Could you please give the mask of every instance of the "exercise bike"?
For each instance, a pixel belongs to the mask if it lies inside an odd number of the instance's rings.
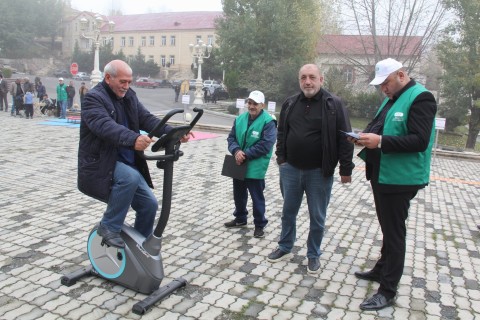
[[[164,170],[162,208],[158,222],[153,234],[146,238],[128,224],[123,225],[120,234],[125,243],[125,248],[109,247],[97,233],[98,225],[94,226],[88,237],[87,246],[87,252],[91,265],[78,270],[61,277],[61,284],[68,286],[72,286],[82,277],[91,275],[100,277],[141,293],[148,294],[146,298],[133,306],[132,311],[136,314],[143,315],[156,303],[165,298],[178,289],[186,285],[187,281],[182,278],[175,279],[167,285],[160,287],[164,274],[161,252],[162,240],[162,235],[168,221],[170,213],[172,196],[173,165],[184,153],[179,150],[181,144],[180,139],[191,131],[194,126],[203,114],[203,110],[195,107],[193,111],[197,113],[195,117],[189,125],[175,127],[166,134],[162,135],[150,148],[153,153],[164,149],[166,154],[156,155],[147,155],[143,152],[138,152],[145,160],[156,160],[158,168]],[[149,137],[157,136],[168,120],[175,114],[184,112],[180,109],[174,109],[168,113],[149,135]]]

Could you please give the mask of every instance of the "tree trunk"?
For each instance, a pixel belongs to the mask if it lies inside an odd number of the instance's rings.
[[[467,136],[466,147],[468,149],[474,149],[478,135],[480,131],[480,108],[473,107],[471,110],[471,114],[469,123],[468,138]]]

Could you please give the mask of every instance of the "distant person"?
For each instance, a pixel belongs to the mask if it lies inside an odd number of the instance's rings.
[[[65,119],[66,117],[66,113],[68,96],[66,88],[67,87],[64,83],[64,79],[62,77],[58,79],[59,83],[56,88],[57,98],[57,103],[60,109],[59,116],[60,119]]]
[[[37,98],[39,98],[39,100],[42,100],[43,97],[46,93],[46,89],[44,85],[43,85],[41,81],[38,81],[36,88],[37,92]]]
[[[82,107],[84,99],[85,96],[89,89],[87,87],[85,83],[86,82],[81,82],[81,85],[79,89],[80,105],[80,107]]]
[[[23,85],[25,92],[31,92],[33,93],[35,89],[34,84],[29,81],[31,80],[27,77],[24,77],[24,83]]]
[[[23,98],[25,91],[20,79],[18,77],[15,81],[11,83],[10,89],[10,93],[12,96],[12,101],[11,116],[21,116],[20,112],[19,111],[23,110]]]
[[[74,98],[76,93],[76,92],[73,81],[70,81],[68,86],[66,87],[67,95],[67,108],[70,109],[73,107]]]
[[[358,154],[366,163],[366,177],[371,184],[377,216],[383,236],[382,246],[379,259],[372,270],[354,272],[357,278],[381,283],[376,294],[359,304],[361,310],[378,310],[393,305],[397,291],[397,287],[403,273],[406,250],[406,224],[411,200],[416,196],[417,192],[429,184],[431,154],[434,138],[434,123],[437,106],[434,96],[424,87],[410,78],[402,64],[394,59],[388,58],[377,63],[375,69],[375,77],[369,84],[379,86],[386,97],[374,118],[360,134],[360,139],[347,139],[365,148]]]
[[[180,91],[180,84],[178,83],[176,83],[174,87],[175,97],[175,102],[178,102]]]
[[[265,178],[276,139],[276,123],[269,113],[263,110],[265,101],[264,94],[260,91],[252,91],[247,100],[248,111],[238,116],[234,122],[233,126],[227,139],[229,152],[234,156],[238,166],[246,162],[247,170],[245,179],[241,180],[233,178],[233,192],[235,207],[233,214],[235,219],[223,224],[228,228],[236,228],[246,226],[248,213],[247,208],[248,192],[252,200],[253,221],[255,226],[254,233],[255,238],[264,238],[264,229],[268,222],[265,216],[265,200],[264,196]]]
[[[296,229],[297,217],[305,193],[307,201],[310,224],[307,242],[307,273],[314,274],[319,273],[320,267],[321,244],[324,234],[325,222],[333,184],[333,176],[339,161],[340,167],[339,173],[342,183],[350,183],[352,171],[354,167],[352,160],[353,154],[353,145],[347,141],[340,131],[350,131],[350,124],[346,109],[340,99],[322,88],[324,82],[324,78],[316,64],[306,64],[300,68],[298,75],[301,92],[288,98],[282,105],[278,126],[276,152],[280,175],[280,186],[284,201],[282,213],[282,226],[277,249],[268,255],[268,261],[275,262],[292,258],[293,245],[297,239]]]
[[[24,96],[24,100],[25,114],[26,119],[33,119],[33,111],[34,95],[33,90],[31,91],[27,91]]]
[[[46,115],[53,110],[54,110],[55,106],[52,100],[52,99],[49,98],[48,94],[44,94],[40,102],[41,107],[40,112],[41,110],[41,113]]]
[[[8,97],[9,89],[7,81],[4,79],[3,74],[0,73],[0,111],[6,110],[4,111],[7,112],[8,110]]]

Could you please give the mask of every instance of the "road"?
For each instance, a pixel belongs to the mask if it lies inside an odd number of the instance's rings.
[[[190,113],[194,116],[192,110],[194,106],[192,105],[182,105],[184,104],[174,102],[175,94],[173,89],[167,88],[150,89],[133,87],[143,105],[151,112],[157,114],[164,114],[170,110],[177,108],[186,109],[185,114]],[[200,119],[199,124],[208,125],[212,125],[231,126],[233,122],[232,117],[228,115],[223,115],[215,113],[204,113],[203,117]],[[42,77],[40,81],[45,85],[47,93],[52,98],[56,98],[56,86],[58,83],[58,78],[48,77]],[[72,80],[76,89],[75,103],[79,103],[78,89],[80,88],[82,81],[78,81],[70,79],[65,79],[65,84],[68,85]],[[183,121],[183,114],[173,116],[171,120],[179,121]],[[193,91],[190,91],[191,99],[190,101],[193,101]],[[34,76],[30,76],[30,81],[34,83]],[[85,81],[88,87],[90,82]]]

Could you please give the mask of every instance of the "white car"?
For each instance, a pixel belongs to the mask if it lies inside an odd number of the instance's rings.
[[[75,80],[85,81],[86,80],[90,80],[90,75],[85,72],[79,72],[72,78]]]
[[[203,83],[203,87],[210,87],[215,85],[219,85],[218,84],[215,80],[205,80]]]

